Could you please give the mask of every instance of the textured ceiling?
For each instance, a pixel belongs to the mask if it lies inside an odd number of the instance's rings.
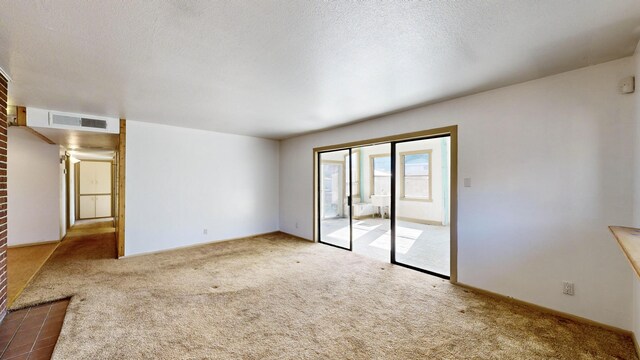
[[[281,138],[360,120],[400,109],[502,86],[631,55],[640,36],[640,4],[639,0],[401,1],[374,2],[277,0],[245,1],[168,1],[164,0],[122,1],[108,0],[94,1],[0,0],[0,64],[11,76],[10,103],[73,112],[126,118],[142,121],[273,138]]]

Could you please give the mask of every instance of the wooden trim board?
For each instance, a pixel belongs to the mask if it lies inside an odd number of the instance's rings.
[[[457,134],[457,125],[443,127],[407,133],[392,135],[384,137],[362,140],[339,144],[317,147],[312,150],[315,152],[321,152],[331,150],[336,150],[347,149],[351,147],[357,147],[368,146],[391,142],[425,138],[426,137],[432,137],[440,135],[446,135],[451,134],[454,130]]]
[[[120,127],[118,151],[118,183],[117,196],[118,200],[116,240],[117,246],[117,258],[124,257],[125,243],[125,193],[126,171],[126,119],[120,119]]]
[[[620,248],[629,262],[629,263],[638,277],[640,277],[640,229],[620,226],[609,226],[610,230],[617,242]],[[635,333],[632,332],[631,334],[636,350],[637,355],[640,359],[640,345]]]
[[[22,106],[18,106],[16,107],[17,111],[17,115],[16,113],[17,119],[17,126],[27,126],[26,117],[26,107]]]
[[[65,180],[65,211],[66,222],[65,224],[66,228],[65,235],[67,231],[68,232],[71,227],[71,206],[70,208],[71,198],[71,166],[72,166],[69,153],[65,150],[64,162],[65,172],[64,176]],[[75,214],[74,216],[74,223],[75,221]],[[75,199],[75,193],[74,196]]]
[[[636,274],[640,278],[640,229],[620,226],[609,226],[610,231],[614,236],[621,249],[625,255]]]
[[[450,140],[450,219],[449,223],[450,227],[451,255],[450,253],[451,269],[450,280],[456,284],[458,276],[458,243],[457,239],[458,213],[458,126],[456,125],[449,128]]]
[[[74,164],[74,163],[70,164],[74,167],[74,204],[74,222],[80,219],[79,212],[79,207],[80,209],[79,202],[79,169],[80,163],[79,161]]]

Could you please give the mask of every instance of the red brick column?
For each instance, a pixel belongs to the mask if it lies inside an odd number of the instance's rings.
[[[8,81],[0,74],[0,321],[4,318],[7,308],[7,113]]]

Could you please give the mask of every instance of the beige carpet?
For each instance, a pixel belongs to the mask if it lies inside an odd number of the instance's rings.
[[[66,233],[66,238],[81,236],[93,235],[98,234],[111,233],[115,232],[115,223],[113,218],[99,218],[97,219],[81,220],[77,220],[72,228]]]
[[[37,277],[16,301],[15,308],[73,295],[53,359],[433,359],[636,359],[631,338],[616,333],[566,320],[469,291],[428,275],[368,259],[343,250],[299,240],[280,234],[233,241],[153,255],[114,260],[113,233],[73,238],[62,243]]]

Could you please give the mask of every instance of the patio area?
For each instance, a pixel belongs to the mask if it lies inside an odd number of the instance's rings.
[[[398,220],[396,234],[396,261],[405,264],[445,275],[450,275],[450,238],[449,226],[428,225]],[[390,219],[368,218],[360,220],[353,220],[353,252],[386,262],[390,262]],[[349,248],[349,218],[333,218],[331,219],[323,219],[321,223],[321,238],[323,242]]]

